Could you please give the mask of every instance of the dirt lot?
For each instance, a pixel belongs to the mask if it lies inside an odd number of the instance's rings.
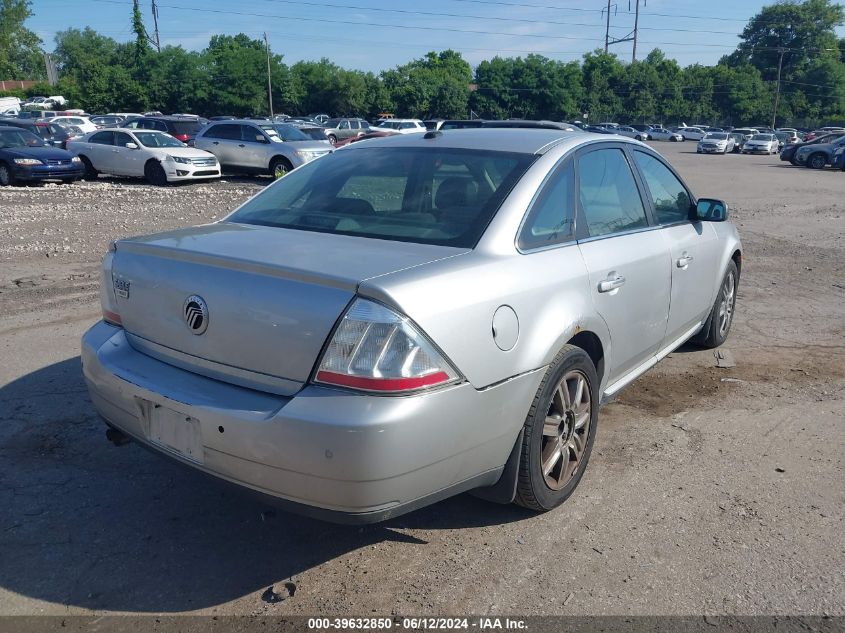
[[[591,465],[577,493],[560,510],[540,516],[462,496],[378,526],[349,529],[279,513],[133,446],[112,447],[89,402],[80,372],[79,336],[98,316],[97,261],[111,239],[214,220],[268,182],[246,179],[162,189],[119,181],[0,189],[0,614],[142,613],[287,614],[845,614],[845,194],[845,173],[792,168],[773,157],[695,155],[693,143],[659,145],[699,194],[727,198],[744,240],[745,256],[736,323],[726,346],[737,360],[735,369],[716,369],[712,352],[683,348],[637,382],[603,412]],[[272,605],[261,598],[267,588],[293,579],[297,587],[294,597]]]

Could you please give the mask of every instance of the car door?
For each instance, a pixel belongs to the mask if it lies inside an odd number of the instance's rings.
[[[93,134],[85,144],[84,150],[79,153],[84,153],[91,162],[95,169],[112,174],[112,153],[114,133],[110,131],[104,131]]]
[[[587,146],[575,156],[578,188],[578,243],[588,271],[593,304],[607,325],[611,339],[608,374],[608,393],[612,393],[654,362],[654,356],[664,338],[670,301],[671,279],[669,252],[664,239],[652,224],[626,153],[620,143],[603,143]]]
[[[671,293],[669,315],[663,347],[674,347],[680,338],[688,338],[706,318],[713,301],[712,292],[719,274],[720,245],[717,233],[711,223],[690,220],[690,210],[693,204],[693,197],[680,179],[668,165],[655,155],[644,150],[634,149],[631,153],[641,176],[653,210],[653,216],[661,228],[658,232],[663,238],[671,257]]]
[[[353,135],[350,125],[350,121],[346,119],[342,119],[339,123],[337,127],[337,131],[336,135],[339,140],[349,138]]]
[[[268,146],[270,142],[259,128],[248,124],[240,125],[241,137],[241,142],[233,149],[239,152],[240,157],[236,164],[242,165],[252,170],[265,170],[269,168],[269,159],[267,156]]]
[[[195,144],[199,148],[214,154],[220,164],[225,165],[231,164],[232,152],[229,146],[235,139],[240,140],[240,129],[238,125],[234,124],[223,123],[221,124],[215,124],[210,127],[198,137]]]
[[[123,174],[131,176],[144,176],[144,166],[149,154],[144,145],[128,133],[124,132],[115,132],[114,137],[115,146],[113,150],[122,170]],[[132,150],[126,146],[128,144],[134,144],[138,147]]]

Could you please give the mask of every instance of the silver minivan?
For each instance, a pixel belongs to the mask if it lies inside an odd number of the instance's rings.
[[[242,120],[228,120],[213,123],[202,130],[195,139],[195,146],[215,155],[224,170],[255,173],[268,173],[277,177],[333,150],[327,141],[314,141],[292,125],[268,121]]]

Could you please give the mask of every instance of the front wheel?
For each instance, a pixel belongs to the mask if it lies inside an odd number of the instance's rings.
[[[4,163],[0,163],[0,186],[9,186],[15,184],[15,179],[13,174],[9,166]]]
[[[329,142],[333,145],[335,145],[337,142],[337,137],[333,134],[329,134],[328,137]]]
[[[524,507],[539,511],[548,511],[560,505],[572,494],[584,473],[593,447],[598,419],[598,379],[594,365],[584,349],[567,344],[557,355],[549,367],[531,406],[525,423],[515,502]]]
[[[154,160],[150,160],[145,166],[144,172],[146,180],[151,184],[155,186],[164,186],[168,184],[167,175],[161,164]]]
[[[275,159],[271,162],[270,169],[270,174],[277,179],[282,177],[294,169],[289,161],[286,158],[280,157]]]
[[[739,275],[736,263],[732,259],[729,264],[710,314],[702,330],[693,338],[694,342],[706,348],[711,349],[721,346],[727,338],[731,327],[734,314]]]
[[[98,173],[89,159],[85,155],[80,157],[84,167],[84,173],[83,178],[86,180],[94,180],[98,178]]]
[[[820,153],[816,153],[811,155],[807,161],[807,166],[813,169],[823,169],[827,162],[824,154]]]

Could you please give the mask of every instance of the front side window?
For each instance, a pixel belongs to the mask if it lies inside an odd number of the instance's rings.
[[[336,152],[298,168],[243,205],[228,221],[338,234],[470,248],[475,245],[506,196],[534,159],[534,155],[492,151],[427,148],[374,147]]]
[[[589,235],[593,237],[648,227],[644,206],[632,173],[622,149],[608,148],[590,152],[578,157],[578,174],[580,202],[585,218]]]
[[[120,132],[114,132],[114,144],[119,147],[124,147],[125,149],[127,143],[134,143],[134,140],[129,134]]]
[[[634,151],[635,161],[641,173],[652,198],[658,222],[662,224],[667,224],[688,221],[691,204],[691,199],[686,189],[676,176],[660,161],[654,157],[641,151]]]
[[[573,189],[574,173],[571,161],[553,173],[532,205],[518,239],[518,244],[521,249],[526,250],[565,242],[574,238],[575,222]]]

